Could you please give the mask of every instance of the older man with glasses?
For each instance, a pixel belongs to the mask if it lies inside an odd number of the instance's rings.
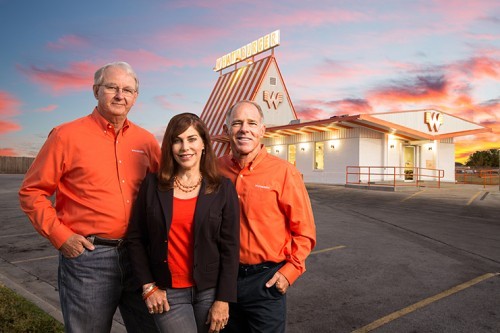
[[[25,177],[19,192],[21,206],[38,232],[49,240],[60,253],[58,277],[59,294],[66,332],[110,332],[114,313],[119,306],[128,332],[154,332],[157,328],[142,299],[140,286],[133,278],[126,248],[123,244],[123,238],[127,230],[132,206],[142,180],[148,172],[156,172],[159,165],[160,147],[153,135],[129,121],[127,116],[138,96],[138,81],[135,73],[129,64],[122,62],[109,63],[95,72],[93,92],[98,104],[90,115],[56,127],[51,132]],[[55,206],[49,198],[55,193]]]

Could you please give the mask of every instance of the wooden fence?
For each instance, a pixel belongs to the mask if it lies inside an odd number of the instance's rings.
[[[22,157],[4,156],[0,156],[0,174],[24,174],[28,170],[32,163],[34,159],[33,157]]]

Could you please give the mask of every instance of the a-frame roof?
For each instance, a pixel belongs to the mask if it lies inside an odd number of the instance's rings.
[[[217,156],[221,156],[229,153],[229,145],[226,140],[216,140],[223,137],[223,127],[226,113],[230,106],[241,100],[255,100],[270,67],[275,66],[279,78],[283,84],[285,92],[283,96],[289,104],[292,110],[292,117],[296,120],[296,114],[280,73],[274,56],[270,55],[255,62],[222,75],[218,79],[200,117],[208,127],[210,135],[215,139],[213,143],[214,150]]]

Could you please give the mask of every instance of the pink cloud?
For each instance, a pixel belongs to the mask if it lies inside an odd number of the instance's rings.
[[[202,26],[188,25],[179,25],[181,26],[176,26],[167,30],[161,31],[149,37],[149,43],[156,45],[160,44],[166,46],[167,48],[172,45],[178,46],[181,45],[187,45],[209,43],[220,38],[225,35],[229,35],[226,29]]]
[[[18,156],[18,155],[14,149],[10,148],[0,148],[0,156]]]
[[[165,96],[156,96],[154,99],[156,103],[160,105],[163,109],[170,110],[171,110],[175,107],[173,105],[170,101],[169,102]]]
[[[0,120],[0,135],[6,134],[6,133],[15,131],[19,131],[21,128],[22,127],[18,124],[13,122]]]
[[[289,3],[285,6],[266,1],[251,1],[237,4],[233,1],[227,0],[216,0],[208,2],[203,0],[189,1],[191,2],[179,1],[173,1],[173,7],[196,7],[213,9],[222,17],[225,15],[234,15],[234,10],[241,11],[244,6],[259,7],[259,19],[257,20],[252,16],[247,17],[243,16],[239,23],[239,28],[259,27],[258,28],[273,26],[271,27],[305,26],[314,27],[326,24],[338,24],[348,22],[353,22],[371,20],[370,16],[359,11],[336,8],[332,6],[325,6],[326,8],[320,8],[320,4],[311,7],[307,2],[303,2]]]
[[[42,86],[43,89],[47,89],[56,94],[65,91],[74,91],[88,89],[92,86],[94,73],[99,67],[89,62],[76,62],[69,65],[69,67],[65,69],[58,69],[50,67],[46,68],[40,68],[33,66],[26,68],[18,66],[19,70],[25,74],[31,81]]]
[[[9,93],[4,91],[0,91],[0,116],[13,116],[19,114],[19,107],[23,103],[15,97]]]
[[[448,100],[448,94],[449,84],[444,77],[445,76],[440,75],[438,76],[420,76],[410,80],[397,82],[389,86],[377,88],[367,94],[367,98],[371,103],[381,105],[394,105],[414,103],[430,103],[434,104],[444,102]]]
[[[296,104],[295,109],[297,113],[299,119],[306,120],[312,120],[323,119],[327,117],[326,113],[323,109],[315,107],[307,106],[309,105]]]
[[[322,64],[316,67],[314,71],[318,77],[328,79],[338,80],[343,82],[347,79],[360,78],[365,78],[371,76],[377,75],[382,73],[382,70],[377,68],[374,66],[366,65],[358,63],[352,63],[330,60],[332,59],[326,59]]]
[[[458,69],[463,71],[469,73],[472,78],[475,79],[487,78],[500,79],[500,60],[491,58],[489,57],[481,56],[472,58],[458,65]]]
[[[55,42],[48,42],[47,44],[47,48],[57,51],[59,51],[65,49],[77,49],[85,46],[88,45],[88,41],[85,39],[79,36],[73,35],[65,35],[60,38]]]
[[[494,41],[499,39],[499,36],[494,34],[476,34],[468,33],[470,34],[466,34],[467,39],[474,39],[480,41]]]
[[[114,53],[117,59],[121,59],[133,65],[134,69],[138,70],[139,69],[145,71],[156,71],[174,66],[178,66],[184,64],[179,61],[175,61],[162,56],[156,54],[152,52],[141,49],[137,50],[115,50]]]
[[[495,0],[484,0],[472,2],[467,1],[447,0],[433,0],[430,5],[426,2],[423,8],[420,9],[423,11],[430,11],[435,13],[441,15],[440,20],[444,20],[446,25],[452,24],[456,26],[466,26],[470,23],[477,20],[484,19],[485,15],[494,12],[494,10],[498,9],[498,2]]]
[[[264,11],[263,19],[256,22],[255,20],[247,20],[246,25],[256,26],[260,26],[267,21],[269,26],[290,27],[304,26],[309,27],[317,27],[323,25],[339,24],[349,22],[359,22],[372,20],[369,15],[356,11],[346,10],[338,8],[333,8],[328,10],[320,10],[322,9],[311,10],[297,9],[299,10],[285,12],[281,11],[274,11],[267,15],[266,16]]]
[[[53,104],[43,107],[37,109],[36,111],[43,112],[51,112],[57,109],[58,107],[58,105],[54,104]]]
[[[327,102],[319,100],[303,100],[295,104],[295,109],[300,119],[309,120],[325,119],[334,115],[351,114],[349,115],[364,113],[372,113],[372,108],[366,100],[360,99],[342,99],[344,100],[331,101]]]

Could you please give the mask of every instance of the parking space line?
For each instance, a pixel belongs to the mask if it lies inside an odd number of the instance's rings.
[[[0,236],[0,239],[3,238],[17,237],[31,235],[38,234],[35,230],[34,232],[18,234],[10,235],[4,235]]]
[[[482,192],[483,191],[481,191],[477,192],[467,203],[466,206],[470,205]]]
[[[29,262],[41,260],[50,259],[58,257],[58,255],[52,255],[54,256],[49,256],[34,258],[22,260],[12,261],[11,264],[16,264]]]
[[[312,253],[310,254],[316,254],[320,253],[327,252],[340,249],[347,247],[343,245],[341,245],[333,247],[320,250],[310,252]]]
[[[426,191],[427,190],[421,190],[423,191],[416,192],[408,197],[405,198],[400,201],[403,202],[412,198],[415,196],[420,194]]]
[[[352,333],[364,333],[369,332],[392,321],[397,319],[414,311],[446,297],[468,288],[476,284],[493,277],[500,275],[500,273],[488,273],[461,284],[454,287],[436,295],[432,296],[398,311],[392,313],[356,330],[352,331]]]

